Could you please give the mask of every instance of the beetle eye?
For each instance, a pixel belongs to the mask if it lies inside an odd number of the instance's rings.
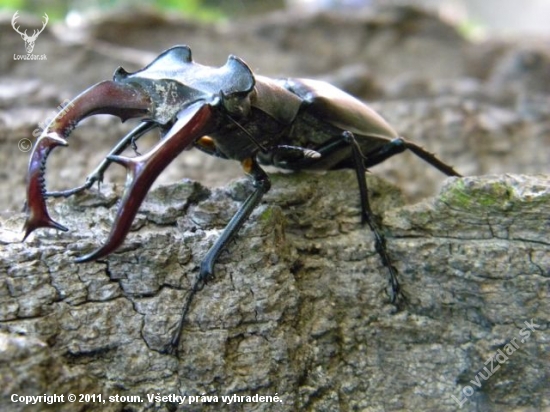
[[[224,95],[222,91],[221,96],[221,102],[226,111],[231,115],[238,118],[241,117],[246,117],[250,112],[250,99],[248,93],[235,93],[228,95]]]

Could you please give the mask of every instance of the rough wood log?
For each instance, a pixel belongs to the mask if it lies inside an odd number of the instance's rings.
[[[342,171],[323,174],[274,175],[271,191],[216,266],[216,277],[196,295],[185,327],[178,356],[160,353],[175,327],[185,297],[198,271],[200,260],[251,188],[246,179],[212,191],[192,181],[159,187],[149,195],[122,249],[99,263],[75,264],[72,259],[100,245],[111,227],[117,200],[114,188],[51,203],[54,216],[72,230],[68,233],[39,232],[25,243],[20,243],[22,214],[2,217],[0,252],[0,353],[1,411],[61,410],[142,411],[205,410],[312,411],[391,410],[488,411],[543,410],[550,407],[549,279],[550,275],[550,181],[547,176],[501,175],[447,180],[438,196],[415,205],[404,205],[398,190],[371,174],[368,180],[374,210],[381,216],[390,252],[409,302],[399,309],[388,303],[386,292],[387,274],[374,249],[372,234],[359,224],[359,200],[353,171]],[[65,395],[64,403],[27,405],[11,400],[12,395]],[[68,403],[67,394],[101,394],[106,402]],[[255,394],[278,397],[279,402],[246,402]],[[180,406],[172,399],[147,399],[151,396],[172,396],[188,396]],[[228,404],[230,395],[245,396]]]

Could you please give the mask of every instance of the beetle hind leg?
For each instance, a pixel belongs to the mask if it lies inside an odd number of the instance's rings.
[[[395,155],[403,152],[409,150],[422,159],[440,171],[448,176],[461,176],[452,166],[448,165],[441,160],[434,154],[425,149],[421,146],[406,140],[401,137],[399,137],[392,140],[373,151],[368,153],[364,156],[365,166],[367,168],[378,164]]]
[[[422,159],[448,176],[462,177],[458,172],[456,172],[452,166],[448,165],[435,156],[436,155],[428,151],[422,147],[412,142],[403,140],[406,148]]]

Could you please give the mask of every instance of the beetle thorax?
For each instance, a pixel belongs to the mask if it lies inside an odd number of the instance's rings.
[[[252,107],[246,117],[234,117],[233,114],[220,107],[220,120],[226,119],[226,121],[221,121],[217,131],[208,135],[214,139],[217,148],[226,158],[237,160],[242,160],[246,158],[254,157],[261,149],[259,145],[268,150],[274,146],[278,145],[282,138],[287,133],[287,127],[280,124],[268,115],[261,111]]]

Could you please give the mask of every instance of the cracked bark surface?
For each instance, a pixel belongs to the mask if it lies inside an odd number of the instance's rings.
[[[174,404],[147,402],[146,394],[211,395],[279,395],[284,403],[199,404],[178,406],[182,410],[333,410],[457,410],[458,405],[452,396],[465,401],[462,410],[517,410],[528,404],[534,411],[550,407],[549,381],[548,298],[550,269],[550,182],[547,176],[509,175],[448,179],[437,197],[412,205],[404,205],[398,190],[371,174],[368,179],[374,210],[382,217],[390,251],[409,302],[401,311],[386,302],[386,273],[375,251],[371,232],[359,224],[359,202],[353,171],[314,174],[273,175],[273,187],[216,267],[216,277],[197,295],[190,311],[177,357],[159,353],[170,337],[202,257],[251,188],[245,179],[224,188],[211,190],[191,181],[160,187],[149,195],[122,249],[101,263],[75,264],[73,258],[98,246],[110,227],[117,199],[112,187],[64,201],[52,201],[53,213],[72,230],[68,233],[41,232],[25,243],[18,243],[23,216],[17,215],[2,221],[0,323],[0,375],[3,381],[2,410],[39,410],[9,402],[9,394],[101,393],[105,396],[140,395],[144,403],[70,404],[41,405],[41,410],[173,410]],[[478,376],[487,360],[514,338],[520,348],[485,381]],[[481,387],[469,398],[460,391],[477,377]],[[520,343],[525,321],[533,322],[539,327]]]

